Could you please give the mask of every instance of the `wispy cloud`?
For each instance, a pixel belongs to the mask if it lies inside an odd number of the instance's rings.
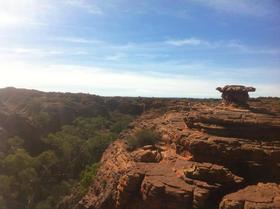
[[[126,57],[128,56],[124,53],[115,53],[117,54],[105,56],[105,60],[112,61],[119,61],[125,58]]]
[[[95,5],[93,1],[83,0],[65,0],[65,3],[70,6],[76,7],[84,10],[91,14],[96,15],[102,15],[103,13],[103,12],[100,7],[96,6],[98,5]]]
[[[4,27],[18,25],[16,26],[24,24],[31,21],[30,20],[30,19],[22,17],[18,16],[20,15],[10,14],[5,12],[1,12],[0,10],[0,27]]]
[[[3,71],[0,80],[1,87],[12,86],[30,88],[35,88],[40,90],[53,91],[88,92],[102,95],[139,96],[178,97],[176,96],[201,97],[205,97],[211,95],[215,92],[214,87],[218,85],[217,81],[206,82],[202,80],[197,80],[190,78],[180,76],[172,75],[153,74],[136,72],[135,73],[123,71],[113,71],[109,69],[91,67],[64,65],[31,65],[24,63],[14,63],[7,66],[1,63],[1,70],[9,67],[9,71]],[[213,89],[212,94],[209,94],[209,89]],[[180,93],[179,89],[183,90]],[[13,75],[19,75],[16,77]],[[207,84],[205,89],[205,83]]]
[[[29,10],[36,8],[34,7],[36,7],[32,0],[27,4],[28,2],[25,0],[19,2],[14,0],[9,0],[11,1],[0,1],[0,27],[4,27],[19,26],[24,25],[32,20],[35,14]],[[28,7],[30,8],[26,8],[26,5],[30,6]]]
[[[223,80],[207,78],[197,78],[181,74],[170,74],[142,72],[116,71],[107,68],[89,67],[74,65],[41,65],[13,62],[15,63],[1,63],[0,69],[10,69],[8,70],[0,70],[2,76],[0,78],[0,87],[13,86],[18,87],[33,88],[48,91],[54,91],[87,92],[101,95],[140,96],[177,97],[219,97],[219,93],[215,91],[216,86],[227,84],[230,80]],[[279,84],[263,84],[259,85],[251,81],[250,85],[254,85],[262,95],[279,96]]]
[[[257,54],[261,54],[276,55],[280,55],[280,48],[272,48],[258,47],[250,46],[243,44],[238,41],[233,40],[225,43],[221,43],[221,47],[222,46],[229,48],[236,49],[240,52],[242,53]]]
[[[82,56],[87,54],[87,52],[82,50],[72,48],[74,49],[69,50],[62,48],[51,48],[53,47],[45,48],[36,48],[20,47],[17,47],[13,48],[0,48],[0,57],[2,58],[9,59],[12,63],[14,60],[23,59],[31,59],[36,60],[37,58],[52,57],[72,55]]]
[[[187,45],[194,46],[203,45],[208,46],[211,44],[208,42],[200,39],[194,38],[187,38],[185,39],[179,39],[169,40],[165,42],[165,43],[176,46],[185,46]]]
[[[54,0],[39,0],[41,1],[33,0],[0,0],[0,27],[15,27],[20,28],[25,27],[28,25],[34,25],[41,26],[46,24],[54,19],[58,19],[58,14],[61,12],[57,12],[61,7],[61,3]]]
[[[83,44],[104,44],[105,42],[100,40],[92,39],[83,38],[79,37],[53,37],[55,38],[50,38],[51,41],[59,41],[72,43]]]
[[[226,49],[227,48],[233,50],[238,53],[249,53],[254,54],[252,53],[258,54],[262,54],[279,55],[280,53],[280,49],[278,48],[268,48],[257,46],[251,46],[244,44],[239,41],[235,40],[223,41],[224,40],[216,41],[209,41],[197,38],[187,38],[183,39],[169,39],[163,43],[178,47],[190,46],[206,48],[211,48],[215,49],[220,48]]]
[[[20,55],[30,55],[35,56],[46,56],[59,55],[64,54],[64,52],[63,50],[53,49],[47,49],[31,48],[16,48],[14,49],[13,49],[9,52],[14,53]]]
[[[271,7],[271,2],[273,1],[253,0],[255,1],[249,0],[236,0],[232,1],[226,0],[206,0],[208,1],[202,0],[188,0],[193,2],[216,10],[217,11],[219,11],[231,14],[247,15],[254,16],[263,16],[268,14],[272,12],[273,10],[275,13],[275,8]],[[276,4],[278,3],[275,0]]]

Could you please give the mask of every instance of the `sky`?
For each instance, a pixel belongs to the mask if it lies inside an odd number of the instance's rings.
[[[252,97],[263,96],[280,96],[280,0],[274,0],[124,0],[0,0],[0,88],[9,86],[47,91],[80,92],[109,96],[185,97],[209,98],[221,96],[214,88],[230,84],[237,84],[256,87],[256,92],[252,93]]]

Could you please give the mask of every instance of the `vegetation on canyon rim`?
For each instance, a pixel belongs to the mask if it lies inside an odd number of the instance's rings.
[[[32,156],[24,147],[24,140],[16,136],[8,139],[8,150],[1,158],[0,164],[1,168],[0,183],[2,187],[0,192],[2,205],[0,209],[5,208],[3,204],[10,206],[7,208],[33,208],[40,209],[53,208],[63,195],[64,195],[70,190],[72,186],[78,184],[82,195],[86,191],[92,177],[96,173],[99,161],[103,152],[112,141],[117,138],[117,134],[125,127],[132,118],[125,115],[113,115],[109,118],[101,117],[83,118],[79,117],[70,125],[66,125],[58,132],[49,134],[46,138],[42,139],[47,148],[38,155]]]
[[[127,138],[127,142],[129,146],[129,148],[133,150],[134,149],[139,148],[137,147],[142,147],[146,145],[153,145],[157,143],[160,139],[161,138],[160,134],[155,131],[151,129],[141,129],[136,132],[135,135],[131,136]]]

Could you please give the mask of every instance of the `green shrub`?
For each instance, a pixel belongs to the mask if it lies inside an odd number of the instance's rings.
[[[93,179],[96,175],[100,165],[99,163],[95,163],[90,166],[87,166],[85,170],[83,171],[82,171],[80,179],[80,183],[82,187],[87,188],[88,188],[91,183]]]
[[[130,149],[135,149],[139,147],[141,147],[147,145],[153,145],[159,141],[161,137],[159,133],[155,132],[154,130],[148,129],[143,129],[138,131],[137,131],[134,136],[132,136],[127,139],[127,143],[128,143]]]
[[[6,206],[4,198],[1,196],[0,197],[0,209],[6,209]]]
[[[38,126],[42,128],[46,126],[47,126],[50,121],[51,117],[48,112],[40,111],[42,112],[40,112],[37,114],[33,116],[33,119]]]
[[[126,116],[125,118],[124,115],[121,119],[120,117],[119,120],[112,125],[110,129],[110,131],[114,132],[115,133],[119,133],[123,130],[127,128],[128,124],[132,121],[132,117]]]

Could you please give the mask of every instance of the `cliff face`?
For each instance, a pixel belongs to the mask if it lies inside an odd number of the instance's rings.
[[[223,209],[274,208],[280,208],[280,195],[279,191],[280,175],[280,121],[279,100],[254,100],[247,109],[219,105],[217,102],[205,101],[196,102],[192,101],[178,102],[173,103],[165,113],[148,111],[130,125],[130,129],[122,133],[119,140],[115,142],[107,149],[102,158],[101,167],[88,192],[78,204],[76,208],[105,209],[174,209],[193,208],[198,209],[219,208]],[[148,128],[153,129],[161,134],[162,138],[155,146],[145,146],[129,152],[125,138],[132,135],[138,130]],[[269,184],[262,184],[258,182],[272,182]]]

